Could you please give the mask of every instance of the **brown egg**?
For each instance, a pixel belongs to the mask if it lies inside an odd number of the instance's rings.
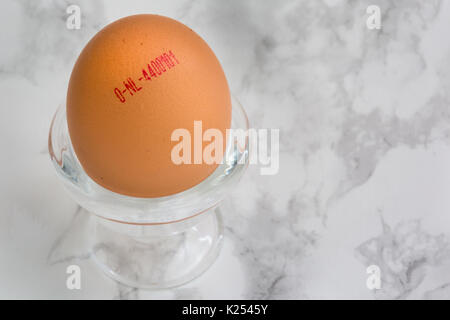
[[[138,197],[158,197],[170,195],[189,189],[207,178],[217,168],[217,163],[209,164],[204,161],[200,164],[175,164],[171,157],[172,149],[180,142],[170,139],[174,130],[181,128],[187,129],[191,135],[192,146],[194,139],[194,121],[202,121],[202,131],[212,128],[218,129],[223,135],[225,144],[225,133],[231,122],[231,98],[226,78],[218,60],[205,41],[189,28],[179,22],[163,16],[146,14],[126,17],[107,26],[94,36],[82,51],[72,71],[67,94],[67,119],[71,141],[75,152],[86,173],[98,184],[117,193]],[[203,149],[209,143],[203,142]],[[191,149],[192,159],[195,152]]]

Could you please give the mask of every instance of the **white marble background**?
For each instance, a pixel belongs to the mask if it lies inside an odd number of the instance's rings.
[[[312,299],[317,298],[450,299],[450,0],[286,1],[235,0],[231,1],[160,1],[2,0],[0,17],[0,298],[81,298],[204,299],[233,298]],[[136,13],[157,13],[180,20],[198,32],[211,46],[223,64],[232,90],[247,110],[253,128],[280,128],[280,172],[274,176],[260,176],[258,166],[251,167],[239,186],[225,203],[226,238],[224,248],[215,264],[197,280],[176,289],[156,291],[138,290],[119,285],[102,274],[93,264],[85,248],[90,216],[69,198],[55,174],[47,153],[47,134],[52,115],[65,96],[68,78],[77,55],[90,37],[103,26],[121,17]],[[82,290],[66,290],[66,266],[78,263],[83,271]],[[65,9],[73,2],[83,10],[81,30],[67,30]],[[382,289],[373,291],[366,287],[366,267],[372,264],[381,267]],[[382,30],[368,30],[366,9],[371,3],[380,6],[382,13]]]

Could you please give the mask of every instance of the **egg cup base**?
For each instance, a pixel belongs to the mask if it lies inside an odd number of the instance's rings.
[[[193,218],[165,225],[134,225],[119,223],[96,217],[95,226],[95,234],[93,238],[91,257],[104,273],[113,279],[125,285],[136,288],[149,289],[165,289],[179,286],[191,281],[205,272],[214,262],[219,254],[223,241],[223,226],[220,208],[213,208],[204,213]]]

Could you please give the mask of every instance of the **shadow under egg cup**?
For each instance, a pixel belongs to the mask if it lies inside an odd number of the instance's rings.
[[[167,288],[177,286],[194,279],[204,272],[215,260],[222,246],[223,228],[221,213],[219,205],[228,192],[235,186],[247,167],[249,152],[249,140],[246,134],[243,140],[230,133],[228,137],[224,160],[208,178],[192,188],[177,194],[158,198],[139,198],[122,195],[103,188],[92,180],[84,171],[73,150],[68,131],[65,105],[58,108],[51,124],[49,136],[49,152],[56,171],[69,193],[77,203],[95,216],[95,234],[91,249],[91,257],[107,275],[122,283],[133,287],[146,288]],[[249,126],[245,111],[236,99],[232,96],[232,115],[231,132],[247,132]]]

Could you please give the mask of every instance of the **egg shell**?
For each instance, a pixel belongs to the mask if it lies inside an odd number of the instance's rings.
[[[218,129],[226,138],[226,129],[230,128],[231,118],[231,102],[228,84],[220,63],[206,42],[192,30],[178,21],[158,15],[145,14],[126,17],[111,23],[95,35],[84,48],[76,62],[70,78],[66,102],[69,133],[75,153],[86,173],[97,183],[111,191],[129,196],[151,198],[171,195],[188,189],[200,183],[214,171],[218,164],[175,164],[171,158],[172,148],[179,142],[170,140],[174,129],[183,128],[188,129],[194,142],[194,121],[202,121],[203,132],[210,128]]]

